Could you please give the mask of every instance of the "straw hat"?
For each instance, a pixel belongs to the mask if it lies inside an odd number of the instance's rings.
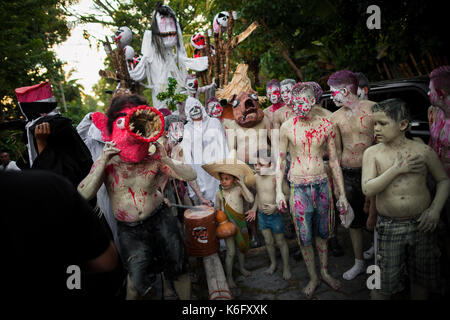
[[[251,168],[247,164],[240,160],[236,156],[236,151],[232,150],[227,158],[202,165],[202,167],[205,171],[216,179],[220,180],[219,173],[225,173],[237,177],[237,178],[245,176],[245,183],[248,188],[252,187],[255,183],[255,177],[253,172]]]

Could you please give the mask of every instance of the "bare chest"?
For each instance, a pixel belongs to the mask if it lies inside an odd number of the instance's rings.
[[[113,191],[119,189],[135,188],[137,187],[142,188],[151,187],[156,181],[156,177],[158,174],[158,163],[151,161],[147,161],[136,164],[121,162],[123,161],[112,161],[106,166],[105,179],[107,188]]]

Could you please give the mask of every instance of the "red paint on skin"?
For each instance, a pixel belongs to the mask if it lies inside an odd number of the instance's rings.
[[[131,194],[134,201],[134,203],[136,207],[136,209],[138,209],[137,204],[135,198],[135,194],[129,186],[128,190]]]
[[[363,119],[369,116],[367,113],[366,115],[365,115],[360,118],[361,126],[362,128],[366,128],[368,127],[363,124]]]

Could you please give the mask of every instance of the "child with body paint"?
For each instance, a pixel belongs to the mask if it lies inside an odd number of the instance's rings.
[[[254,186],[255,178],[253,172],[245,163],[233,157],[233,152],[229,158],[203,165],[202,168],[209,174],[220,181],[220,185],[219,190],[216,195],[216,209],[225,212],[229,221],[235,224],[237,231],[235,235],[226,239],[226,245],[227,249],[225,263],[225,268],[227,281],[230,288],[236,288],[232,273],[234,261],[234,257],[236,253],[236,244],[238,248],[237,253],[241,275],[248,276],[252,273],[244,268],[244,264],[245,256],[250,246],[248,230],[244,213],[244,200],[252,204],[255,198],[248,188]]]
[[[449,195],[450,183],[444,168],[437,155],[430,147],[404,136],[409,124],[406,103],[398,99],[389,99],[376,104],[372,107],[375,124],[375,133],[378,144],[367,149],[363,155],[362,178],[362,190],[367,197],[376,196],[376,207],[378,214],[376,229],[378,234],[377,241],[377,263],[381,270],[381,289],[372,291],[372,299],[389,299],[391,295],[403,290],[404,265],[408,266],[408,272],[411,282],[411,299],[426,299],[430,289],[438,289],[440,280],[439,273],[439,258],[440,254],[436,241],[436,228],[439,221],[440,213]],[[436,182],[436,193],[433,200],[427,187],[426,178],[429,172]]]
[[[354,218],[350,226],[349,231],[355,258],[353,266],[341,276],[346,280],[352,280],[358,275],[366,272],[363,254],[363,228],[366,224],[367,220],[367,215],[363,212],[366,205],[366,200],[361,189],[361,171],[363,152],[374,143],[373,120],[371,108],[375,103],[368,100],[359,100],[357,92],[359,81],[356,75],[352,72],[348,70],[342,70],[336,72],[330,76],[327,82],[330,87],[333,102],[339,109],[333,113],[330,119],[336,127],[336,149],[343,173],[346,196],[354,212]]]
[[[276,182],[275,171],[272,165],[270,150],[259,150],[257,156],[257,163],[255,164],[256,174],[255,178],[256,182],[256,192],[255,201],[253,207],[246,213],[248,221],[253,221],[258,214],[258,225],[264,237],[270,261],[270,267],[264,272],[267,274],[273,274],[277,268],[274,243],[274,237],[276,243],[280,250],[283,264],[283,277],[286,281],[291,278],[291,274],[289,264],[289,249],[284,234],[285,229],[284,212],[280,212],[276,200]],[[289,187],[285,179],[283,181],[283,189],[286,195],[289,191]]]
[[[296,231],[300,247],[310,278],[309,282],[303,291],[307,297],[311,298],[320,281],[315,269],[314,254],[312,245],[314,236],[319,257],[321,278],[333,289],[338,290],[341,284],[328,273],[327,240],[333,232],[334,224],[330,202],[331,191],[323,159],[325,146],[329,157],[329,164],[335,185],[336,197],[343,210],[347,211],[348,205],[344,188],[342,172],[337,157],[335,146],[335,128],[332,122],[327,119],[310,112],[315,102],[313,86],[306,84],[299,83],[292,88],[291,99],[296,116],[287,120],[280,128],[280,140],[279,155],[276,179],[276,201],[280,210],[286,208],[285,196],[282,187],[286,162],[286,153],[290,152],[291,162],[287,179],[291,182],[290,201],[291,213],[295,222]]]

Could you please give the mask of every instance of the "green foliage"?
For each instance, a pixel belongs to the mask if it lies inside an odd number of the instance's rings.
[[[166,91],[165,92],[161,92],[157,94],[157,98],[161,101],[164,101],[166,105],[169,110],[173,111],[177,110],[177,104],[183,102],[187,99],[187,95],[186,94],[176,93],[175,91],[177,87],[177,81],[175,78],[169,77],[168,80],[168,87]]]

